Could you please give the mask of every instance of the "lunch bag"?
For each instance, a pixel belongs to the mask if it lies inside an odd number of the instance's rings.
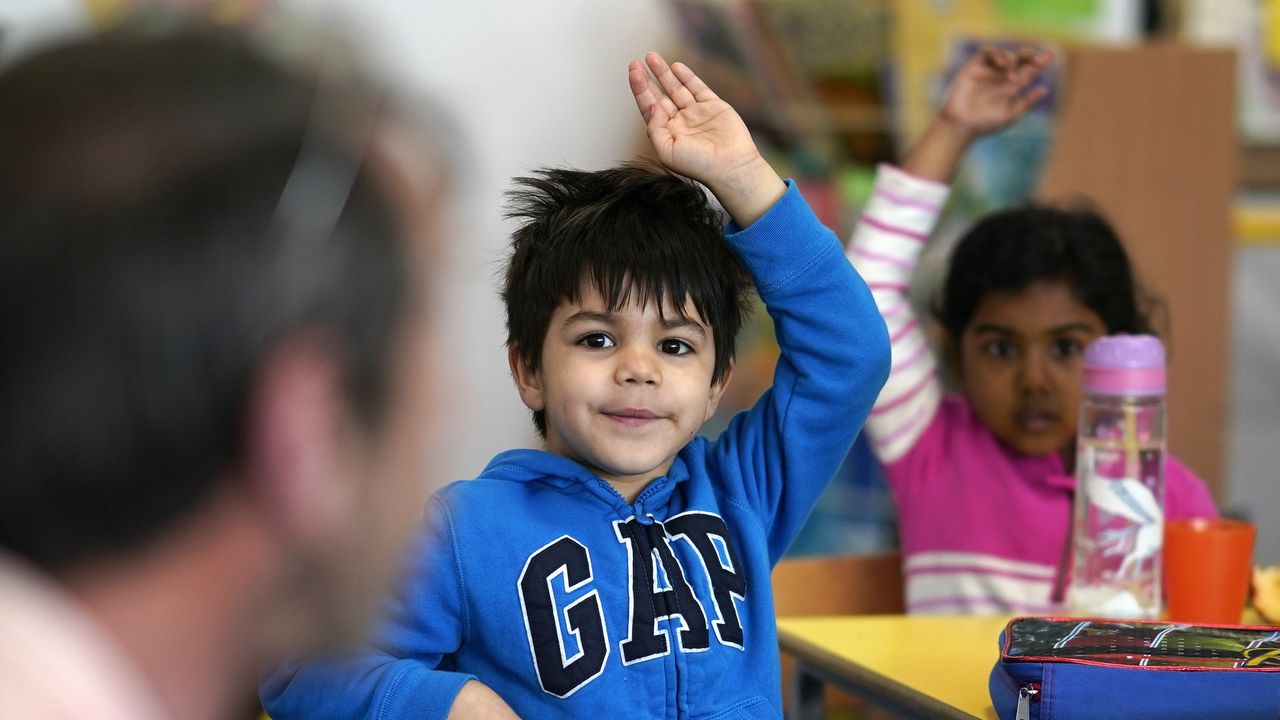
[[[1243,720],[1280,718],[1280,628],[1219,625],[1200,625],[1168,622],[1022,617],[1011,620],[1000,634],[1000,657],[990,674],[989,693],[1001,720],[1089,720],[1159,718],[1193,718]]]

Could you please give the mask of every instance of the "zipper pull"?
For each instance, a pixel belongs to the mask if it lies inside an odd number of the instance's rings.
[[[1030,683],[1020,687],[1019,692],[1015,720],[1031,720],[1031,713],[1030,706],[1032,701],[1039,699],[1040,688],[1038,683]]]

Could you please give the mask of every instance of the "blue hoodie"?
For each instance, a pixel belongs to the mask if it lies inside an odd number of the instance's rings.
[[[280,669],[262,682],[262,699],[272,718],[444,718],[463,682],[474,676],[497,692],[523,718],[780,718],[780,675],[770,575],[849,449],[888,374],[889,348],[885,327],[866,286],[852,269],[833,233],[821,225],[791,184],[771,211],[747,228],[726,227],[726,240],[744,260],[775,323],[780,353],[772,387],[750,409],[737,414],[717,440],[695,439],[679,452],[667,475],[656,478],[629,505],[610,485],[570,459],[540,451],[518,449],[497,455],[477,479],[452,484],[432,498],[402,585],[368,654],[339,660],[314,660]]]

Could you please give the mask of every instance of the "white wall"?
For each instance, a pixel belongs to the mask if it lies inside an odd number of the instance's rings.
[[[450,249],[445,336],[452,339],[440,355],[451,377],[448,407],[451,443],[436,459],[437,480],[473,477],[497,451],[538,443],[529,416],[512,387],[506,365],[504,317],[496,292],[501,256],[512,225],[502,220],[503,194],[511,178],[543,165],[567,165],[591,170],[631,157],[643,137],[643,127],[627,86],[626,64],[650,49],[666,50],[675,46],[675,27],[662,0],[616,2],[573,0],[432,2],[399,0],[293,0],[301,9],[336,8],[352,19],[351,31],[362,39],[362,49],[394,80],[440,101],[459,129],[457,156],[465,161],[458,193],[460,205]]]
[[[27,51],[60,36],[79,32],[87,26],[88,18],[82,0],[0,0],[0,60],[7,62]]]

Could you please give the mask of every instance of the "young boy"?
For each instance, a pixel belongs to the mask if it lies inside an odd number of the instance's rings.
[[[888,337],[867,288],[851,269],[836,238],[763,160],[739,116],[687,68],[652,53],[629,67],[629,80],[658,159],[671,170],[706,184],[733,219],[724,232],[699,187],[666,172],[632,164],[602,172],[544,171],[514,192],[514,217],[520,218],[506,279],[510,363],[515,382],[545,441],[545,451],[519,450],[499,454],[476,480],[453,484],[432,500],[428,524],[374,653],[354,663],[313,663],[267,680],[262,695],[272,717],[511,717],[710,717],[780,717],[780,681],[770,574],[849,447],[887,375]],[[749,289],[744,264],[775,321],[781,352],[773,387],[714,442],[696,436],[730,379],[733,343]]]

